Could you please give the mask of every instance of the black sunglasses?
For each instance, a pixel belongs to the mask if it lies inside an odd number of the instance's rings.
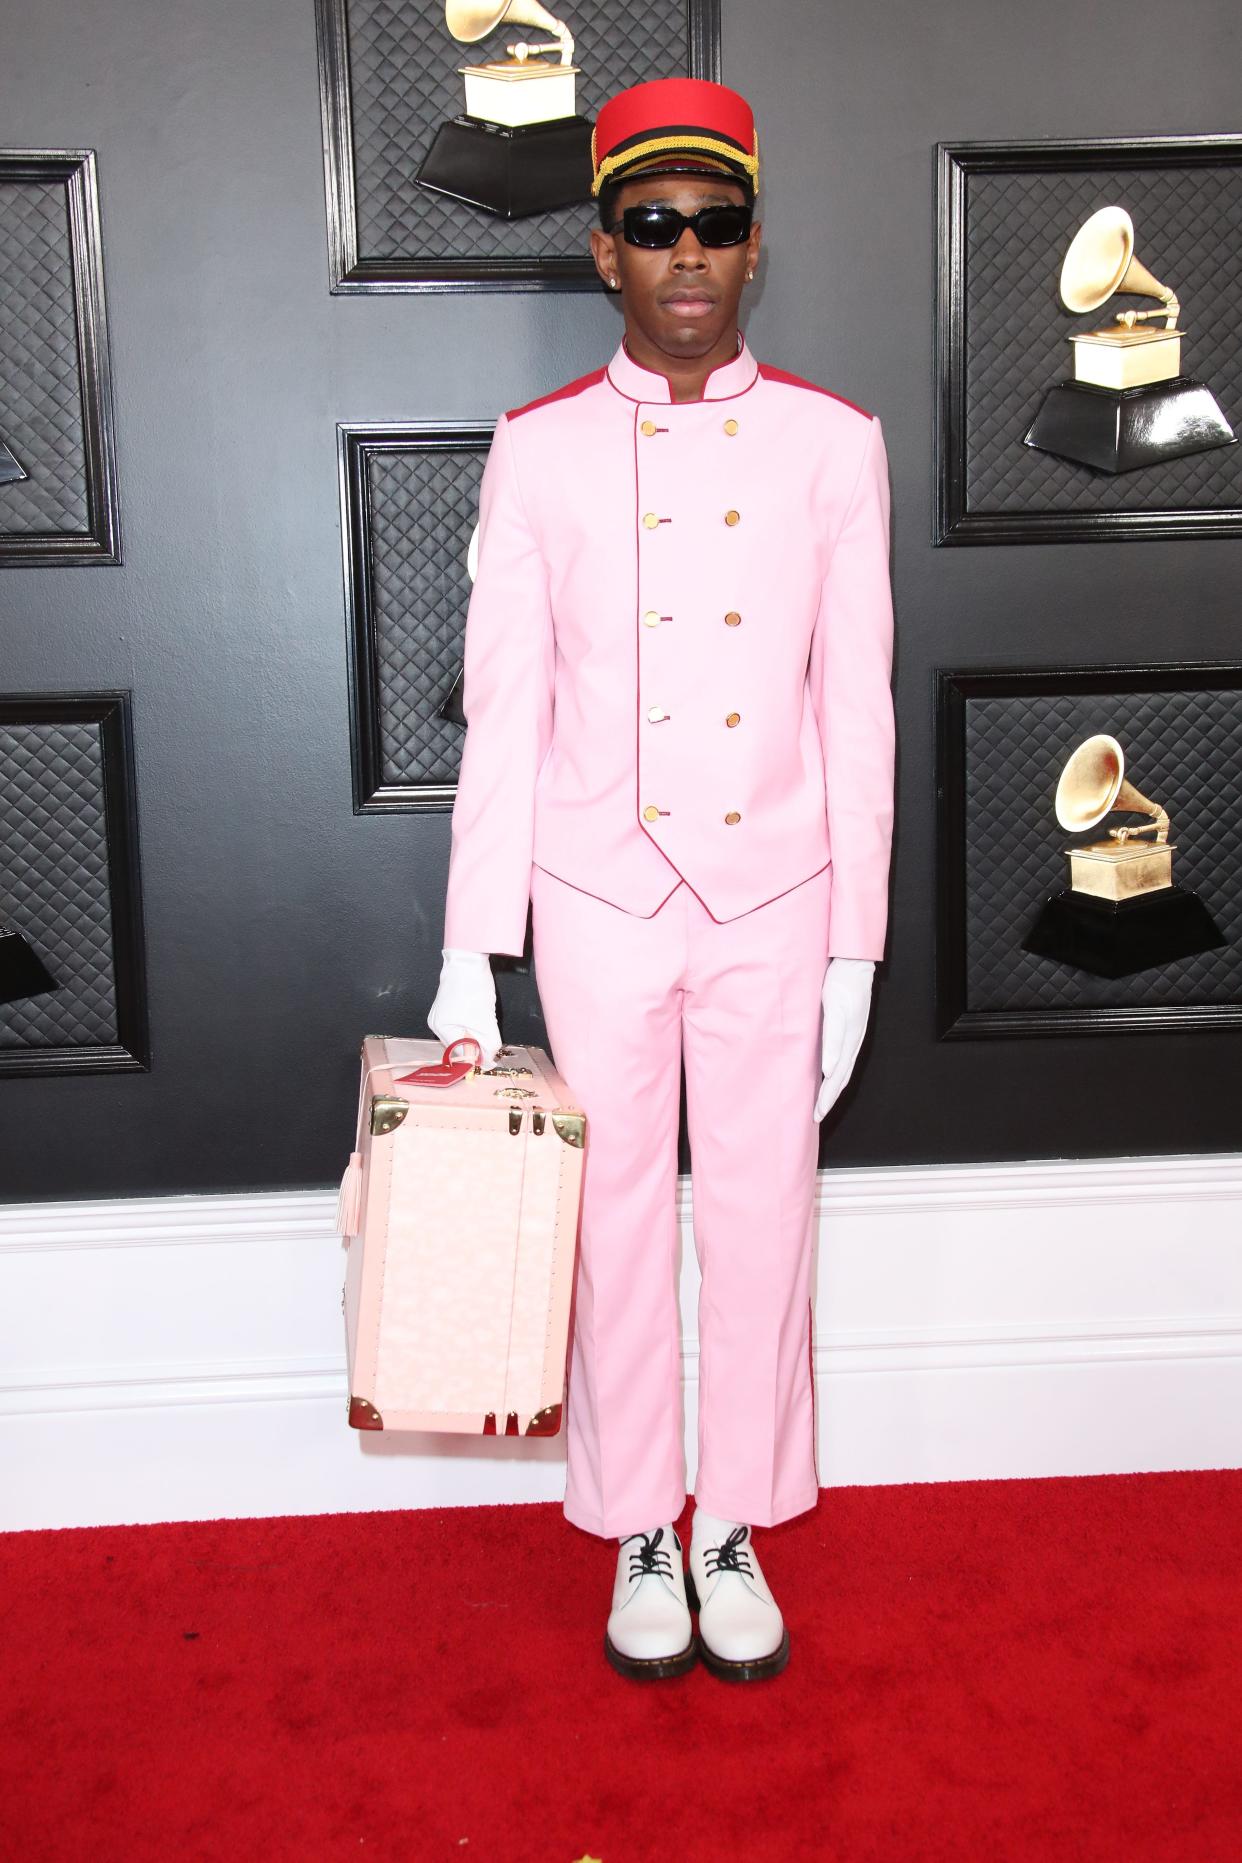
[[[667,249],[676,246],[687,226],[692,228],[699,243],[706,248],[718,248],[736,245],[746,240],[751,230],[752,210],[750,205],[724,204],[704,206],[691,215],[685,215],[670,205],[661,203],[635,206],[624,209],[620,220],[607,230],[613,233],[622,230],[626,243],[648,249]]]

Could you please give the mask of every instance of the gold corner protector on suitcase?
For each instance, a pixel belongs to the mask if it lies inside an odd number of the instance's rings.
[[[580,1111],[565,1111],[551,1113],[552,1124],[555,1130],[564,1143],[576,1149],[583,1149],[585,1144],[586,1115]]]
[[[396,1129],[404,1121],[409,1109],[409,1101],[397,1096],[377,1095],[372,1098],[370,1110],[370,1129],[372,1136],[382,1136]]]
[[[348,1422],[352,1428],[367,1430],[383,1430],[384,1426],[382,1415],[370,1401],[352,1394],[349,1401]]]

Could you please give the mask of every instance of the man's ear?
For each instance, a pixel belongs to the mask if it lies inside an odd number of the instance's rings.
[[[590,233],[590,243],[592,256],[599,276],[606,286],[610,286],[611,281],[619,277],[615,245],[615,236],[599,228],[591,228]]]

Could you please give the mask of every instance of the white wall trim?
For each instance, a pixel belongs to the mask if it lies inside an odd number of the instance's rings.
[[[1135,1202],[1237,1202],[1242,1196],[1242,1154],[1180,1155],[1095,1160],[872,1168],[819,1172],[817,1202],[821,1213],[849,1211],[876,1216],[944,1211],[1086,1208]]]
[[[819,1175],[815,1367],[821,1480],[866,1482],[1240,1465],[1242,1448],[1242,1154],[832,1171]],[[495,1445],[453,1438],[363,1437],[344,1426],[345,1366],[339,1307],[345,1253],[334,1230],[335,1189],[0,1206],[0,1525],[21,1526],[557,1498],[563,1489],[563,1439]],[[689,1477],[693,1475],[697,1356],[691,1184],[678,1188]]]
[[[209,1243],[245,1245],[265,1237],[323,1239],[334,1235],[336,1191],[289,1191],[269,1193],[209,1194],[71,1202],[0,1205],[0,1254],[65,1249],[150,1247],[163,1248]]]
[[[219,1403],[280,1403],[340,1398],[344,1390],[345,1364],[343,1351],[337,1361],[317,1357],[240,1360],[234,1363],[216,1361],[152,1367],[137,1379],[121,1365],[95,1365],[58,1373],[54,1369],[35,1381],[0,1385],[0,1416],[61,1414],[85,1411],[152,1409]]]
[[[818,1213],[849,1212],[876,1217],[937,1211],[1073,1208],[1138,1200],[1176,1203],[1242,1200],[1242,1153],[963,1165],[879,1167],[819,1171],[816,1199]],[[181,1245],[207,1240],[243,1244],[263,1235],[322,1236],[333,1233],[336,1191],[331,1189],[9,1204],[0,1206],[0,1253],[30,1249]],[[677,1200],[683,1222],[689,1219],[693,1200],[690,1177],[678,1181]]]
[[[1117,1321],[1111,1329],[1079,1334],[1012,1328],[981,1337],[969,1329],[939,1328],[935,1335],[912,1328],[889,1334],[820,1337],[814,1356],[816,1376],[995,1369],[1026,1365],[1102,1364],[1177,1359],[1242,1358],[1242,1320],[1229,1325],[1196,1324],[1168,1327],[1163,1333]],[[154,1368],[137,1379],[119,1365],[100,1365],[48,1373],[33,1382],[0,1383],[0,1418],[102,1410],[159,1409],[185,1405],[340,1400],[346,1389],[344,1352],[333,1359],[311,1356],[245,1360],[231,1364],[215,1361]],[[697,1341],[689,1337],[683,1344],[683,1380],[687,1385],[697,1382]]]

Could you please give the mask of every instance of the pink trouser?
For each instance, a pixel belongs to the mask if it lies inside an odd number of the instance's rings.
[[[813,1204],[819,1133],[813,1110],[821,1075],[821,994],[827,962],[830,868],[743,917],[719,924],[683,882],[650,919],[631,915],[534,867],[532,882],[534,962],[552,1055],[588,1119],[580,1251],[569,1389],[566,1515],[575,1525],[610,1538],[678,1518],[686,1496],[678,1300],[676,1190],[681,1061],[684,1047],[695,1247],[702,1275],[698,1315],[698,1467],[694,1498],[707,1512],[753,1525],[771,1525],[807,1510],[817,1501],[810,1343]]]

